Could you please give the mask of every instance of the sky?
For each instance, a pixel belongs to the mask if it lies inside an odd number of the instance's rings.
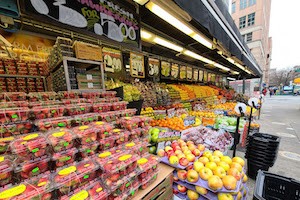
[[[271,68],[285,68],[292,67],[296,65],[300,65],[300,25],[299,21],[300,17],[300,0],[272,0],[269,37],[271,35],[273,42]]]

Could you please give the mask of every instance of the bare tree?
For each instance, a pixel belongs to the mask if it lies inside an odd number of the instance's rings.
[[[293,68],[285,68],[287,69],[282,69],[273,71],[270,75],[270,83],[275,86],[278,86],[282,84],[283,86],[285,85],[289,85],[290,81],[292,81],[294,79],[295,75],[295,70],[294,72]]]

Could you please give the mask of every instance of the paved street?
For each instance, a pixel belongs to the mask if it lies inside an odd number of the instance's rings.
[[[279,174],[285,176],[294,178],[300,181],[300,172],[299,168],[300,162],[300,102],[300,96],[272,96],[272,98],[267,97],[264,103],[262,108],[261,117],[258,121],[261,125],[261,133],[267,133],[282,137],[281,138],[278,157],[275,164],[269,171],[273,173]],[[250,191],[250,195],[248,199],[252,199],[253,190],[255,181],[251,180],[249,182]],[[243,156],[244,153],[238,151],[238,155]]]

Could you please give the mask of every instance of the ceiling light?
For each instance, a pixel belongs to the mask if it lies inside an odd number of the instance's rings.
[[[183,47],[177,45],[161,38],[159,37],[155,37],[153,41],[158,44],[171,49],[179,52],[183,51]]]
[[[236,66],[243,70],[245,70],[245,67],[239,64],[240,63],[235,63]]]
[[[141,30],[141,35],[142,39],[146,39],[147,40],[151,38],[152,36],[152,34],[144,30]]]
[[[206,63],[209,64],[213,64],[214,62],[200,55],[188,50],[186,50],[182,53],[184,54],[191,57]]]
[[[214,63],[213,65],[216,67],[225,71],[229,71],[230,69],[224,66],[219,64],[220,63]]]
[[[248,74],[252,74],[252,72],[246,69],[244,71],[248,73]]]
[[[236,75],[241,74],[239,72],[235,71],[231,71],[231,73]]]
[[[196,34],[191,37],[194,39],[205,46],[211,49],[213,48],[213,46],[211,42],[210,42],[206,39],[200,35],[198,34]]]
[[[143,5],[149,1],[150,0],[134,0],[135,2],[141,5]]]
[[[228,57],[227,60],[228,61],[233,64],[235,64],[235,62],[232,58]]]
[[[235,81],[236,79],[235,78],[227,77],[228,81],[229,80]]]

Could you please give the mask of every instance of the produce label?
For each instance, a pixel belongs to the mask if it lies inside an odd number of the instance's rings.
[[[171,64],[170,63],[165,61],[161,61],[161,75],[164,77],[169,77],[170,75],[170,70]]]
[[[193,79],[194,81],[198,81],[199,79],[199,70],[196,68],[194,68],[193,71]]]
[[[62,176],[69,175],[69,174],[74,172],[78,169],[74,166],[69,166],[71,167],[68,167],[59,171],[58,174]]]
[[[210,82],[211,80],[211,73],[208,73],[207,77],[207,81]]]
[[[24,137],[23,140],[26,141],[34,139],[38,137],[39,136],[36,132],[36,134],[31,134]]]
[[[111,152],[106,152],[99,154],[98,158],[99,157],[100,158],[105,158],[109,156],[111,156]]]
[[[55,132],[57,133],[53,133],[52,136],[55,137],[61,137],[66,134],[64,133],[66,132]]]
[[[204,71],[203,74],[203,82],[207,82],[208,78],[207,80],[208,76],[208,72],[206,71]]]
[[[139,165],[142,165],[148,162],[148,159],[144,158],[139,159],[137,162]]]
[[[131,154],[127,154],[122,156],[119,158],[119,161],[125,161],[131,158],[133,156]]]
[[[104,47],[103,46],[102,51],[105,69],[106,72],[113,72],[111,73],[120,72],[122,69],[122,55],[121,51],[115,49]]]
[[[17,196],[21,194],[26,190],[26,186],[24,184],[20,184],[22,185],[19,185],[15,187],[10,188],[0,193],[0,199],[9,199],[15,196]]]
[[[170,118],[174,117],[176,113],[175,108],[171,108],[173,109],[168,109],[167,112],[169,118]]]
[[[186,75],[188,80],[192,80],[193,76],[193,71],[192,67],[187,67],[187,70],[186,68],[187,75]]]
[[[85,190],[83,190],[79,192],[74,195],[69,199],[71,200],[84,200],[88,198],[89,197],[89,193]]]
[[[179,65],[175,63],[172,63],[171,72],[171,78],[177,79],[179,74]]]
[[[195,124],[195,116],[189,116],[185,118],[184,119],[184,126],[189,126]]]
[[[167,141],[171,141],[175,140],[180,139],[181,133],[179,132],[173,131],[175,132],[160,132],[158,136],[158,140],[157,140],[158,142]]]
[[[37,184],[39,185],[36,186],[41,187],[47,184],[48,183],[44,181]]]
[[[149,58],[148,61],[148,75],[151,77],[158,77],[159,75],[159,67],[160,61],[157,59]]]
[[[0,156],[0,162],[3,162],[4,160],[4,156]]]
[[[103,189],[104,188],[100,187],[96,189],[97,194],[98,193],[102,191]]]
[[[144,60],[144,56],[141,54],[130,52],[130,75],[133,77],[141,78],[145,78],[145,73]]]
[[[179,78],[182,79],[186,79],[187,77],[187,71],[185,70],[187,70],[186,66],[182,66],[181,64],[180,69],[180,73]]]
[[[204,76],[203,70],[199,70],[199,81],[202,82],[203,82],[203,74]]]

